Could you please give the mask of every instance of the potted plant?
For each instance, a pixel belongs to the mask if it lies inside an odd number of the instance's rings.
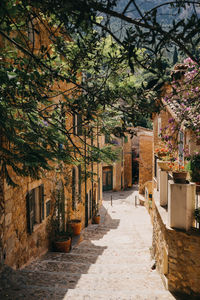
[[[198,183],[199,185],[200,181],[200,153],[196,151],[195,153],[194,151],[194,154],[190,156],[190,159],[188,163],[188,169],[190,173],[191,181],[194,182]]]
[[[80,235],[82,227],[82,224],[80,219],[72,219],[74,220],[70,220],[68,223],[68,225],[72,232],[74,236]]]
[[[61,181],[58,181],[56,189],[54,193],[53,192],[55,202],[54,203],[53,209],[53,213],[50,221],[51,235],[52,242],[54,251],[63,252],[69,252],[71,249],[71,233],[67,227],[66,229],[65,219],[65,215],[64,206],[65,200],[64,189]]]
[[[59,252],[63,252],[68,253],[71,249],[71,234],[68,230],[64,230],[60,221],[60,218],[57,217],[59,216],[54,214],[52,217],[51,222],[51,235],[53,242],[53,250]]]
[[[69,233],[65,232],[59,232],[59,234],[55,236],[55,238],[53,244],[53,249],[58,252],[62,252],[66,253],[70,252],[71,248],[71,237]]]
[[[170,165],[172,161],[173,163],[174,159],[173,154],[171,153],[167,147],[163,147],[161,148],[157,148],[156,147],[155,152],[159,159],[157,163],[158,163],[159,168],[163,171],[170,171]]]
[[[200,207],[199,207],[195,209],[194,213],[195,219],[198,224],[200,224]],[[199,227],[200,229],[200,226]]]
[[[76,207],[75,210],[75,218],[73,219],[71,219],[71,212],[72,211],[68,210],[67,222],[67,226],[74,236],[80,235],[82,227],[82,225],[81,218],[80,220],[77,216],[77,214],[79,210]]]
[[[175,183],[185,184],[186,182],[187,174],[189,173],[184,169],[186,168],[178,163],[176,164],[172,164],[171,167],[172,165],[171,169],[172,167],[172,173],[173,179]]]
[[[99,224],[100,222],[99,206],[99,203],[95,203],[94,211],[93,220],[94,225],[95,224]]]
[[[197,151],[195,151],[194,154],[189,156],[188,159],[189,161],[187,167],[188,172],[189,170],[190,175],[190,179],[191,181],[196,183],[197,186],[196,187],[197,192],[199,192],[200,190],[200,153]]]

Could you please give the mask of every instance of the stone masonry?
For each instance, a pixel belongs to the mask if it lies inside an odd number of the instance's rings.
[[[164,209],[160,208],[163,212],[162,215],[155,205],[154,214],[154,228],[153,249],[156,261],[157,261],[157,267],[166,285],[170,291],[174,291],[187,294],[191,297],[196,295],[197,299],[200,299],[200,255],[199,257],[200,249],[200,234],[199,230],[192,229],[188,232],[177,230],[167,227],[163,219]]]

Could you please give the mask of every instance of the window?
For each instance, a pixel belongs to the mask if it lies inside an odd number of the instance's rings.
[[[44,218],[44,186],[43,184],[29,191],[26,197],[27,209],[27,228],[29,233],[31,234],[33,231],[34,225],[38,224],[42,222]]]
[[[73,114],[73,134],[76,135],[77,135],[81,136],[82,134],[82,114],[78,113],[79,114]]]
[[[72,209],[75,210],[76,210],[77,201],[80,202],[81,202],[81,188],[82,182],[81,173],[82,173],[81,169],[81,165],[77,166],[79,167],[75,166],[73,167],[72,172]]]
[[[98,178],[98,200],[97,198],[98,202],[99,204],[100,198],[100,178]]]
[[[80,203],[82,199],[81,198],[81,185],[82,181],[81,174],[81,165],[79,165],[78,168],[78,198]]]
[[[157,178],[157,174],[158,176],[157,172],[158,173],[157,167],[157,163],[158,157],[156,156],[154,156],[154,177]]]
[[[184,133],[181,131],[179,131],[178,141],[179,139],[178,149],[179,163],[180,165],[184,165]]]
[[[49,200],[47,201],[46,202],[46,216],[47,218],[50,214],[51,206],[51,201]]]
[[[158,136],[160,136],[161,132],[161,119],[162,118],[158,117]]]

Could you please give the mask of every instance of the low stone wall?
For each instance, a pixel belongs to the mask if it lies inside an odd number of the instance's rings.
[[[153,214],[153,224],[154,228],[153,237],[153,252],[155,259],[157,263],[157,269],[161,274],[162,278],[170,291],[184,293],[193,295],[200,295],[200,230],[191,229],[189,232],[186,232],[170,228],[165,225],[162,219],[157,206],[155,206]]]

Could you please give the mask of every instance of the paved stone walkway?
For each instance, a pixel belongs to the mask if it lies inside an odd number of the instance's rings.
[[[127,191],[112,193],[105,193],[103,205],[101,209],[101,225],[90,225],[83,231],[80,244],[76,245],[69,254],[49,252],[40,259],[33,262],[23,269],[17,271],[5,270],[0,281],[0,300],[6,299],[19,300],[23,299],[34,300],[44,300],[48,299],[53,300],[96,300],[100,299],[109,300],[131,300],[135,299],[150,300],[175,299],[169,292],[165,290],[162,283],[159,275],[156,270],[151,270],[152,262],[150,254],[151,241],[152,237],[152,228],[149,216],[145,208],[141,206],[135,207],[135,196],[137,191]],[[113,200],[113,204],[111,207],[110,198],[112,194]]]

